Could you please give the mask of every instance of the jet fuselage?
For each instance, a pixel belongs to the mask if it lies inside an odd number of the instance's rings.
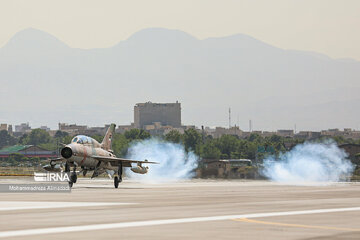
[[[70,144],[66,145],[61,151],[61,156],[69,162],[74,164],[80,167],[89,168],[89,169],[97,167],[103,168],[111,170],[116,170],[118,166],[113,166],[108,162],[102,162],[98,167],[99,160],[92,158],[91,156],[113,157],[117,157],[111,152],[101,148],[101,144],[94,139],[89,137],[80,135],[73,138]]]

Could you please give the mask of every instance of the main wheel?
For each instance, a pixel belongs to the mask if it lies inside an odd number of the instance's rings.
[[[118,188],[119,184],[119,178],[120,177],[116,176],[114,178],[114,187],[117,188]]]
[[[76,183],[77,181],[77,174],[73,172],[72,171],[70,178],[71,182]]]
[[[73,184],[73,182],[69,181],[69,187],[72,188]]]
[[[123,169],[122,168],[122,164],[120,163],[118,167],[118,181],[121,182],[122,182],[122,173]]]

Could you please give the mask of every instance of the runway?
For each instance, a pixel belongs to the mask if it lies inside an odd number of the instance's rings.
[[[118,189],[114,189],[111,180],[105,179],[90,180],[86,179],[79,179],[79,183],[75,184],[71,193],[0,193],[0,239],[88,239],[111,238],[136,239],[283,239],[360,239],[360,183],[336,183],[319,186],[293,186],[261,181],[193,180],[170,183],[145,184],[128,180],[124,181]],[[28,178],[20,179],[0,179],[0,183],[24,183],[32,180]]]

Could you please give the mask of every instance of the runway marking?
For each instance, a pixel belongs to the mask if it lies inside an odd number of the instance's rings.
[[[20,201],[0,201],[0,211],[24,210],[39,209],[59,208],[76,207],[81,207],[102,206],[109,206],[128,205],[137,204],[135,203],[130,203],[98,202],[42,202]]]
[[[252,223],[256,223],[268,225],[282,226],[289,227],[303,228],[320,229],[332,230],[349,231],[360,231],[360,229],[348,228],[342,228],[326,226],[307,225],[297,224],[291,224],[275,222],[262,221],[244,218],[240,219],[233,219],[231,220],[242,222]]]
[[[259,213],[250,214],[234,215],[216,216],[204,217],[186,218],[172,219],[156,220],[140,221],[128,222],[112,223],[104,224],[82,225],[78,226],[56,227],[47,228],[31,229],[24,230],[4,231],[0,232],[0,238],[4,238],[20,236],[25,236],[46,234],[61,233],[77,232],[82,231],[89,231],[109,229],[114,229],[134,227],[139,227],[161,225],[199,222],[216,221],[236,219],[243,218],[254,218],[280,216],[300,215],[309,214],[328,213],[339,212],[356,211],[360,211],[360,207],[355,207],[351,208],[320,209],[312,210],[295,211],[281,212]]]

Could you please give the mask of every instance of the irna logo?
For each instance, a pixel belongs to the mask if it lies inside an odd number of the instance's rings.
[[[34,180],[38,182],[69,182],[70,180],[69,173],[62,172],[58,172],[54,173],[55,172],[43,173],[38,173],[34,172]]]

